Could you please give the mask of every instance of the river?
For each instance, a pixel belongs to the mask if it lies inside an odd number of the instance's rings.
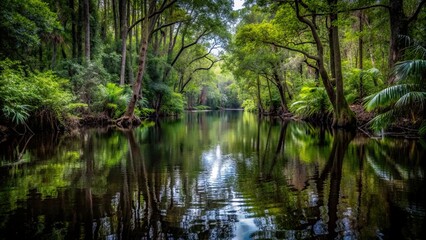
[[[154,124],[147,124],[133,130],[91,129],[72,134],[60,135],[41,134],[32,136],[16,136],[0,144],[0,239],[314,239],[420,239],[426,236],[425,221],[425,194],[426,145],[424,141],[392,138],[374,139],[341,130],[330,130],[314,127],[302,122],[286,122],[270,119],[258,119],[256,115],[240,111],[188,112],[179,119],[164,119]]]

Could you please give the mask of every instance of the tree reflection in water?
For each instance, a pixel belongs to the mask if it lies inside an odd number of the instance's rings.
[[[65,138],[45,137],[41,142],[38,136],[10,143],[19,143],[15,153],[10,146],[0,145],[1,152],[0,215],[0,239],[83,239],[324,239],[342,238],[349,239],[389,238],[412,239],[423,235],[424,231],[421,227],[425,219],[424,195],[425,151],[420,142],[394,139],[377,140],[364,138],[341,130],[329,131],[300,123],[260,119],[250,114],[218,112],[189,114],[182,120],[164,121],[154,126],[122,132],[108,130],[85,132],[78,136]]]

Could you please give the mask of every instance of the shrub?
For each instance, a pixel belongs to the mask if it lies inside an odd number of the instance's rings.
[[[241,105],[242,109],[243,107],[245,111],[253,112],[257,111],[257,107],[255,101],[251,99],[247,99],[246,101],[245,99]]]
[[[163,99],[164,99],[163,105],[161,107],[161,113],[168,115],[177,115],[183,112],[185,104],[184,97],[181,93],[171,92],[171,94],[165,95]]]
[[[131,94],[130,93],[130,89],[127,87],[121,87],[116,84],[112,83],[108,83],[105,85],[98,85],[97,92],[96,91],[93,107],[93,109],[97,111],[104,112],[110,117],[117,118],[123,115],[126,110],[127,105],[130,99]]]
[[[325,90],[323,87],[307,86],[301,88],[300,93],[296,96],[295,101],[291,104],[290,109],[291,111],[300,117],[305,118],[310,118],[321,119],[328,115],[332,113],[332,106],[329,100]]]
[[[2,107],[1,112],[5,121],[10,121],[16,124],[26,124],[27,120],[31,117],[35,120],[32,125],[40,127],[47,125],[53,128],[59,124],[63,124],[63,120],[67,113],[67,107],[72,101],[72,95],[67,88],[68,81],[59,77],[50,71],[46,72],[25,73],[19,63],[8,60],[0,62],[2,68],[0,74],[0,102]]]
[[[373,93],[378,90],[383,83],[381,74],[379,70],[375,68],[373,68],[366,70],[356,69],[352,69],[345,77],[346,81],[345,88],[346,96],[346,100],[350,103],[356,102],[361,100],[365,97]]]

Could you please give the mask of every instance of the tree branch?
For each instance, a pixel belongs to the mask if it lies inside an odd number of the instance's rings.
[[[174,65],[184,50],[198,43],[198,42],[201,38],[209,33],[208,30],[204,30],[196,39],[195,41],[187,45],[183,45],[171,63],[171,66],[175,66]]]
[[[333,13],[343,13],[355,11],[359,10],[363,10],[368,9],[380,7],[384,8],[389,9],[389,7],[388,5],[380,4],[375,4],[377,5],[363,6],[365,7],[352,8],[344,10],[341,10],[334,12]],[[332,12],[326,12],[324,13],[316,13],[301,15],[301,17],[305,17],[320,16],[327,16],[331,14]]]
[[[172,6],[173,4],[177,2],[177,0],[172,0],[167,4],[166,5],[167,0],[165,0],[162,5],[161,8],[149,15],[149,18],[151,18],[157,15],[162,13],[163,12],[168,8]],[[143,21],[144,21],[145,17],[142,18],[136,21],[130,26],[129,27],[127,32],[129,33],[131,29],[132,29],[138,24]]]
[[[318,61],[320,59],[316,56],[314,56],[302,50],[282,45],[272,42],[266,41],[262,41],[263,43],[270,44],[277,47],[285,49],[292,51],[297,52],[302,54],[308,58]]]
[[[215,63],[220,62],[218,61],[222,61],[222,59],[214,60],[209,59],[211,58],[205,57],[210,61],[211,61],[210,65],[207,67],[202,67],[194,69],[190,75],[187,81],[185,81],[185,82],[182,86],[179,91],[181,92],[179,93],[183,93],[184,90],[188,83],[192,80],[192,76],[195,72],[203,70],[207,70],[206,71],[211,69]]]
[[[194,59],[188,64],[186,65],[189,66],[193,63],[201,59],[206,58],[207,58],[208,54],[209,56],[213,49],[216,49],[216,44],[217,46],[216,41],[213,46],[213,47],[210,48],[208,52],[201,56]]]
[[[183,22],[184,21],[174,21],[176,22],[172,22],[165,24],[164,24],[158,27],[152,31],[152,34],[166,27],[172,26],[172,25]]]
[[[426,2],[426,0],[422,0],[422,2],[420,2],[416,10],[412,16],[410,18],[409,16],[408,23],[409,23],[416,20],[418,16],[421,11],[422,8]]]

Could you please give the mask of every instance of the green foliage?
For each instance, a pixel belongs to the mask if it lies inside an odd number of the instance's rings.
[[[372,68],[367,70],[363,70],[355,68],[349,71],[344,77],[346,81],[345,87],[346,97],[348,103],[356,102],[361,100],[365,97],[379,90],[383,83],[382,76],[379,70],[375,68]]]
[[[29,119],[30,115],[34,116],[36,121],[41,125],[46,124],[52,124],[58,122],[62,122],[67,112],[67,107],[72,101],[72,96],[67,87],[68,82],[49,71],[45,72],[30,73],[26,74],[22,69],[19,62],[13,62],[9,60],[5,60],[0,63],[3,68],[0,74],[0,102],[2,106],[2,114],[6,120],[10,120],[17,124],[23,124]]]
[[[24,1],[14,0],[6,0],[0,2],[0,45],[1,53],[5,53],[7,57],[16,56],[37,46],[40,42],[41,38],[52,33],[56,29],[62,29],[57,19],[57,16],[54,12],[50,11],[48,4],[40,0],[28,0]]]
[[[67,72],[72,72],[71,78],[71,82],[73,93],[78,96],[81,101],[90,105],[96,97],[97,90],[100,85],[106,85],[106,83],[111,81],[112,77],[111,76],[104,67],[101,61],[93,61],[87,66],[86,66],[73,62],[68,62],[66,67],[64,65],[64,70],[60,72],[62,76],[66,76]]]
[[[144,118],[148,118],[154,115],[155,113],[155,109],[148,108],[144,108],[138,109],[140,108],[136,109],[135,108],[135,113],[136,115],[141,117]]]
[[[365,108],[369,111],[378,111],[378,115],[370,122],[371,126],[374,130],[386,129],[395,121],[402,118],[411,118],[411,123],[420,125],[419,133],[423,134],[425,131],[423,115],[424,116],[426,101],[426,86],[425,82],[426,70],[426,60],[420,59],[415,59],[398,62],[393,69],[393,74],[397,83],[365,98]],[[423,52],[422,56],[424,57],[426,52],[425,49],[415,45],[416,50]]]
[[[123,115],[126,110],[127,105],[130,99],[131,94],[130,93],[130,89],[127,87],[121,87],[116,84],[112,83],[108,83],[105,85],[98,85],[98,90],[97,88],[95,100],[93,104],[93,109],[97,111],[101,111],[105,112],[108,116],[113,118],[117,118]]]
[[[246,101],[245,99],[241,105],[242,108],[245,108],[243,109],[250,112],[254,112],[257,111],[257,106],[254,100],[252,99],[246,99]]]
[[[111,49],[112,50],[107,50],[101,54],[101,57],[102,65],[106,72],[113,76],[114,79],[119,79],[120,68],[121,60],[121,55]]]
[[[21,105],[15,104],[14,106],[6,105],[3,106],[3,110],[2,108],[3,113],[7,119],[11,119],[15,124],[24,124],[27,119],[28,119],[29,115],[29,106],[27,105]]]
[[[332,107],[325,90],[323,87],[307,86],[303,86],[298,94],[295,98],[294,102],[290,105],[290,110],[297,115],[303,118],[321,118],[328,115],[332,113]]]
[[[424,119],[419,129],[419,134],[423,137],[425,137],[426,135],[426,122]]]
[[[197,110],[210,110],[210,107],[209,106],[201,105],[197,105],[199,106],[195,106],[194,109]]]
[[[177,115],[183,112],[184,108],[186,104],[183,95],[179,93],[173,92],[172,93],[163,97],[164,101],[162,106],[161,109],[161,113],[169,115]]]

